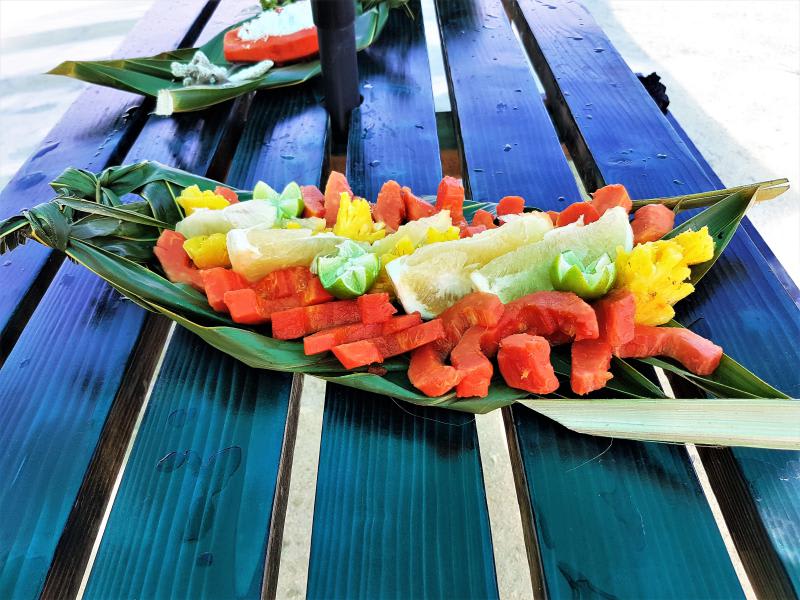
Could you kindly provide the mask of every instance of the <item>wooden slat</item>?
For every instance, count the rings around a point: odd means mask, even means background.
[[[174,335],[140,429],[88,582],[84,598],[260,598],[265,548],[292,381],[292,375],[256,371],[214,349],[181,328]]]
[[[496,597],[498,592],[474,420],[467,415],[403,405],[388,399],[329,385],[325,404],[307,591],[308,598],[343,598]],[[364,104],[353,118],[348,149],[348,174],[355,193],[374,199],[383,181],[393,177],[421,194],[435,192],[441,173],[430,80],[419,2],[412,2],[415,21],[394,10],[379,42],[358,56]]]
[[[694,192],[720,186],[721,182],[675,127],[660,113],[591,16],[580,5],[556,3],[556,11],[526,0],[519,2],[533,60],[539,63],[548,96],[565,130],[572,128],[594,158],[579,157],[580,169],[598,181],[623,182],[635,198]],[[800,392],[800,376],[796,369],[786,369],[800,359],[800,314],[795,303],[796,286],[782,284],[788,277],[773,275],[783,268],[767,260],[747,234],[748,224],[733,239],[724,254],[693,295],[678,305],[678,318],[704,336],[710,337],[744,365],[795,398]],[[736,449],[733,454],[743,457],[739,462],[765,526],[786,571],[792,574],[797,594],[800,569],[790,531],[800,524],[797,482],[792,480],[800,453]],[[743,560],[757,592],[774,589],[769,568],[761,568],[756,562],[769,559],[769,548],[755,555],[743,552]],[[727,521],[735,540],[751,538],[747,530],[736,530],[747,520],[729,512]],[[742,507],[753,505],[743,500],[733,505]]]
[[[497,201],[505,195],[521,195],[526,190],[525,199],[530,206],[555,205],[581,197],[558,142],[555,130],[539,97],[529,63],[519,47],[499,0],[481,2],[445,0],[437,3],[443,48],[451,94],[451,102],[466,166],[465,177],[472,199],[480,201]]]
[[[302,377],[252,369],[207,345],[181,330],[173,338],[140,427],[92,569],[85,598],[133,597],[260,598],[268,544],[280,546],[282,516],[273,514],[282,459],[283,476],[288,482],[293,437],[284,441],[284,428],[292,429]],[[308,85],[293,90],[261,92],[254,100],[230,170],[229,183],[249,189],[260,178],[279,188],[291,180],[318,183],[323,163],[327,117]],[[215,471],[213,465],[193,470],[192,460],[207,461],[222,452],[228,457],[228,468]]]
[[[800,453],[771,451],[745,448],[720,449],[700,448],[700,453],[727,522],[737,524],[730,530],[736,546],[750,572],[758,573],[752,578],[761,585],[760,597],[788,597],[800,594],[800,558],[796,554],[797,525],[800,521],[800,479],[797,475]],[[783,286],[796,303],[800,306],[800,291],[749,220],[745,220],[742,226]],[[668,112],[667,119],[716,187],[723,188],[723,184],[672,114]]]
[[[742,595],[714,521],[684,450],[675,446],[614,441],[575,434],[520,406],[506,412],[513,457],[522,461],[517,484],[527,490],[530,504],[522,496],[523,521],[536,529],[528,531],[528,541],[539,545],[529,548],[534,589],[542,585],[546,593],[555,597],[571,595],[701,597]],[[468,2],[439,2],[440,27],[447,53],[464,57],[458,62],[449,60],[450,78],[474,81],[489,77],[503,79],[504,64],[513,50],[517,57],[510,64],[527,61],[520,44],[511,37],[510,25],[500,2]],[[519,180],[512,193],[488,187],[489,198],[514,193],[533,199],[540,208],[559,210],[564,204],[539,193],[540,186],[576,186],[572,173],[563,171],[567,161],[552,136],[529,137],[530,145],[556,147],[551,160],[562,166],[539,164],[540,176]],[[470,156],[489,155],[502,139],[502,131],[478,120],[460,118],[467,176],[474,176]],[[524,174],[533,160],[525,154],[509,152],[508,169]],[[540,104],[540,118],[552,127],[532,80],[522,93]],[[475,114],[492,114],[493,96],[487,92],[474,108]],[[504,40],[505,57],[501,65],[494,62],[491,44],[497,38]],[[469,129],[480,131],[479,142],[470,142]],[[474,39],[474,48],[464,43],[464,38]],[[541,583],[537,578],[539,568],[544,569]],[[456,86],[452,90],[460,110]],[[519,127],[530,127],[520,118]],[[456,40],[458,52],[449,46]]]
[[[80,504],[78,493],[127,363],[144,321],[144,312],[121,298],[93,274],[68,262],[62,266],[0,372],[0,410],[4,416],[2,434],[10,451],[4,452],[0,469],[3,479],[14,483],[4,488],[1,504],[4,514],[16,515],[1,526],[0,597],[28,597],[40,590],[73,502]],[[148,158],[202,172],[209,166],[231,107],[224,106],[208,112],[171,119],[150,118],[125,159],[129,161]],[[73,574],[66,587],[74,591],[77,568],[73,565],[60,571]],[[92,523],[81,543],[90,544],[98,523]],[[116,476],[113,470],[105,476],[108,489]],[[74,553],[77,558],[85,555],[83,550]],[[62,167],[71,163],[67,156]]]
[[[151,107],[141,96],[92,85],[80,95],[28,160],[0,193],[0,219],[16,214],[23,208],[47,201],[55,195],[49,185],[68,165],[98,172],[124,154],[137,135]],[[48,282],[53,276],[61,257],[37,244],[28,244],[3,257],[3,263],[10,261],[10,265],[2,267],[3,284],[0,288],[0,361],[7,353],[45,289],[37,278],[44,268],[43,276]],[[150,55],[191,43],[203,26],[216,2],[203,0],[163,0],[156,3],[134,28],[114,54],[118,56]]]

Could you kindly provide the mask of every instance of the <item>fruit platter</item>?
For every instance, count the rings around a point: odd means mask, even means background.
[[[786,189],[785,179],[677,198],[632,200],[623,185],[613,184],[598,189],[589,200],[576,200],[557,212],[536,210],[517,195],[482,203],[469,201],[459,179],[444,176],[434,196],[419,195],[400,182],[386,181],[375,199],[358,198],[343,174],[333,171],[322,188],[293,182],[278,190],[259,180],[252,190],[244,190],[148,161],[94,173],[70,168],[51,184],[57,198],[0,223],[0,252],[31,239],[62,251],[106,280],[132,302],[173,319],[214,346],[253,367],[303,373],[408,402],[482,414],[517,401],[586,400],[668,399],[655,370],[689,382],[711,398],[740,398],[752,403],[782,400],[785,396],[724,353],[723,348],[675,322],[675,305],[692,292],[726,246],[750,204],[775,197]],[[787,414],[760,412],[759,419],[785,419]],[[780,410],[794,409],[794,403],[781,403]]]

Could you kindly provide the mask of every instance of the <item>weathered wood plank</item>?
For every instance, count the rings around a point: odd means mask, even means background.
[[[297,403],[302,377],[251,369],[182,331],[175,334],[145,413],[90,575],[85,598],[178,596],[195,598],[260,597],[268,543],[281,544],[270,523],[283,517],[273,515],[280,461],[294,441],[283,439],[292,404]],[[249,188],[260,178],[279,188],[292,180],[310,183],[319,182],[324,157],[327,117],[309,85],[292,90],[262,92],[255,97],[227,179],[233,186]],[[202,475],[204,468],[215,478],[212,466],[193,468],[192,458],[208,459],[223,451],[231,462],[218,480],[225,488],[218,493]],[[202,530],[187,534],[202,521]],[[136,565],[128,569],[116,568],[121,564]],[[292,466],[287,463],[284,478]]]
[[[46,202],[54,196],[48,184],[69,165],[97,172],[126,153],[148,115],[149,105],[141,96],[97,86],[88,86],[71,106],[37,149],[0,193],[0,219],[16,214],[23,208]],[[7,353],[45,289],[36,282],[40,271],[49,282],[61,257],[52,256],[50,251],[37,244],[28,244],[3,257],[2,275],[4,283],[0,288],[0,360]],[[191,43],[205,23],[216,2],[203,0],[163,0],[155,4],[130,33],[114,55],[121,56],[149,55]],[[13,330],[5,331],[10,324]]]
[[[523,519],[536,530],[528,531],[529,543],[538,541],[538,547],[529,550],[534,588],[538,569],[543,568],[543,589],[552,596],[595,594],[618,597],[663,595],[668,597],[735,596],[741,592],[717,528],[685,452],[680,447],[609,440],[575,434],[520,406],[505,413],[511,428],[511,449],[517,448],[525,472],[517,472],[518,484],[526,486],[531,504],[522,503]],[[492,61],[491,36],[511,28],[500,2],[458,2],[439,2],[439,15],[446,52],[464,57],[460,62],[449,61],[451,80],[490,78],[507,81],[503,72],[510,53],[517,55],[509,64],[528,63],[518,41],[504,36],[505,54],[501,64]],[[542,187],[577,186],[554,136],[528,137],[531,146],[555,148],[550,160],[558,164],[539,163],[540,175],[519,179],[513,191],[487,186],[489,198],[512,192],[534,200],[540,208],[560,210],[564,204],[539,192]],[[468,178],[474,177],[470,156],[484,161],[502,139],[502,132],[479,118],[460,118]],[[524,152],[507,155],[507,168],[516,173],[526,173],[534,159]],[[485,92],[474,105],[474,113],[493,115],[493,96]],[[551,126],[532,78],[521,94],[539,103],[545,120]],[[524,116],[511,113],[509,127],[525,127]],[[689,531],[680,526],[687,521],[693,524]],[[481,26],[491,22],[492,30]]]
[[[89,271],[69,263],[62,266],[0,372],[0,411],[4,415],[2,435],[9,452],[4,453],[0,467],[3,479],[14,482],[4,490],[0,502],[3,513],[17,516],[0,526],[2,556],[0,574],[0,595],[4,597],[28,597],[40,591],[59,539],[87,469],[144,320],[144,312],[123,299]],[[208,112],[171,119],[149,118],[125,159],[129,161],[148,158],[204,173],[220,140],[230,107],[224,106]],[[67,584],[69,590],[75,590],[75,576],[79,569],[73,565],[63,568],[74,575]],[[95,529],[87,531],[83,544],[91,543]],[[32,381],[25,373],[48,374]],[[115,471],[107,476],[108,490],[113,483]],[[76,557],[86,556],[84,551],[75,552]]]
[[[260,598],[265,550],[293,376],[255,370],[216,350],[180,327],[175,333],[153,391],[102,540],[84,598]]]
[[[698,448],[726,520],[729,524],[732,537],[748,571],[756,574],[752,579],[760,586],[757,591],[761,597],[789,597],[800,594],[800,561],[795,552],[798,525],[800,521],[800,479],[798,475],[798,453],[739,448],[726,449],[710,448]],[[800,306],[800,291],[749,220],[745,219],[742,226],[783,286],[796,303]],[[724,185],[671,113],[667,113],[667,119],[717,188]]]
[[[603,181],[624,183],[635,198],[696,192],[720,186],[719,180],[651,101],[616,50],[585,9],[576,3],[552,3],[554,9],[526,0],[520,0],[514,5],[521,9],[519,23],[561,128],[572,133],[579,170],[597,184]],[[678,319],[723,346],[730,355],[791,396],[800,394],[800,373],[785,366],[797,363],[800,352],[795,340],[800,339],[800,313],[793,298],[795,286],[781,284],[788,278],[774,276],[781,266],[768,261],[746,233],[747,225],[735,235],[722,258],[704,279],[697,292],[678,305]],[[798,527],[800,516],[797,503],[798,487],[786,473],[795,472],[799,454],[736,449],[735,455],[749,458],[739,461],[766,527],[787,572],[793,574],[796,590],[800,565],[787,531]],[[770,583],[750,563],[748,572],[757,590],[770,589]],[[740,518],[728,520],[729,527],[735,529]],[[735,533],[733,538],[749,535],[744,531]]]
[[[469,416],[399,404],[387,399],[332,385],[328,387],[324,412],[307,591],[308,598],[449,597],[496,597],[498,592],[474,420]],[[416,19],[412,22],[400,11],[394,11],[379,42],[358,57],[364,103],[353,117],[348,148],[348,174],[354,192],[374,200],[383,182],[392,177],[421,194],[435,192],[441,173],[430,80],[419,2],[411,3]]]
[[[579,193],[559,145],[555,130],[539,97],[529,63],[521,51],[499,0],[480,2],[445,0],[437,3],[441,35],[456,128],[461,138],[467,183],[473,199],[480,201],[497,201],[505,195],[521,195],[524,188],[527,204],[534,206],[550,205],[579,198]]]

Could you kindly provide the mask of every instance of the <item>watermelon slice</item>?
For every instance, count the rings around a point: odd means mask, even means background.
[[[313,355],[332,349],[336,346],[366,339],[388,335],[420,324],[422,320],[418,312],[408,315],[402,315],[383,322],[370,324],[358,323],[323,330],[304,338],[304,351],[306,355]]]
[[[554,342],[563,342],[569,339],[577,340],[598,338],[599,334],[597,319],[594,310],[584,301],[576,295],[570,292],[542,291],[524,296],[507,304],[502,318],[491,335],[492,341],[487,342],[487,349],[492,350],[492,345],[511,335],[522,333],[527,333],[549,338]]]
[[[331,171],[325,188],[324,197],[324,206],[326,223],[328,227],[333,227],[337,219],[341,195],[341,193],[346,192],[352,194],[350,186],[344,174],[336,171]]]
[[[236,192],[229,188],[222,186],[216,186],[214,193],[218,195],[222,196],[231,204],[235,204],[239,202],[238,196]]]
[[[330,302],[276,312],[272,314],[272,329],[273,337],[280,339],[297,339],[328,328],[363,322],[362,308],[366,308],[386,314],[388,310],[382,304],[388,304],[394,312],[394,307],[389,303],[387,294],[368,294],[357,299]],[[373,299],[361,300],[369,296],[378,296],[380,301],[376,303]]]
[[[445,364],[447,357],[466,331],[476,325],[491,329],[499,322],[504,311],[504,306],[494,294],[477,292],[467,295],[440,315],[445,331],[445,337],[435,343],[412,352],[409,366],[408,375],[412,384],[428,396],[437,396],[445,394],[459,383],[464,376],[455,367]]]
[[[620,184],[610,184],[596,190],[592,195],[592,199],[591,203],[597,212],[601,216],[608,210],[617,206],[621,206],[629,214],[632,209],[632,202],[626,188]]]
[[[612,291],[608,294],[594,303],[593,307],[597,318],[600,338],[605,340],[613,347],[622,345],[633,339],[635,323],[634,319],[636,306],[633,294],[626,290],[618,289]]]
[[[218,267],[201,271],[200,272],[205,292],[210,306],[217,312],[229,312],[224,300],[224,295],[228,292],[248,288],[249,284],[244,278],[230,269]]]
[[[429,217],[437,212],[435,207],[419,198],[412,193],[411,189],[407,187],[403,187],[401,191],[404,204],[406,217],[408,221],[417,220],[424,217]]]
[[[388,293],[374,293],[360,296],[356,299],[357,305],[360,312],[362,322],[366,324],[382,323],[387,320],[398,311],[391,303]]]
[[[582,217],[584,225],[597,221],[599,217],[597,210],[588,202],[579,201],[571,204],[558,214],[555,224],[558,228],[576,222]]]
[[[474,396],[487,397],[493,373],[493,366],[491,362],[482,351],[481,346],[483,337],[487,330],[485,327],[475,326],[467,330],[451,352],[450,359],[453,366],[462,374],[462,378],[456,387],[456,397],[469,397]]]
[[[674,228],[675,214],[673,211],[661,204],[650,204],[640,208],[635,212],[631,225],[634,237],[634,244],[644,243],[659,240]]]
[[[465,195],[463,186],[459,179],[447,176],[442,179],[439,185],[437,192],[436,208],[438,211],[445,210],[449,211],[453,224],[457,226],[466,222],[463,213],[463,206]]]
[[[164,230],[159,237],[153,251],[159,261],[166,276],[171,282],[187,284],[203,292],[203,284],[200,272],[193,264],[183,245],[186,239],[183,235],[171,230]]]
[[[498,216],[513,214],[518,214],[524,212],[525,200],[519,196],[504,196],[499,202],[496,209],[496,212]]]
[[[373,211],[373,217],[376,222],[383,222],[387,231],[391,233],[395,231],[405,222],[406,214],[406,208],[403,198],[401,186],[395,180],[388,180],[382,187],[378,195],[377,201]]]
[[[471,225],[473,227],[482,226],[486,229],[492,229],[498,227],[494,222],[494,216],[486,210],[480,209],[474,213]]]
[[[613,377],[609,371],[612,354],[612,349],[610,344],[604,340],[581,340],[573,343],[571,350],[571,372],[570,379],[572,391],[581,396],[602,388]]]
[[[665,356],[676,360],[692,373],[702,376],[711,375],[719,365],[723,352],[722,348],[688,329],[668,327],[657,327],[645,325],[635,325],[635,337],[625,344],[614,349],[614,353],[621,358],[641,358],[657,356]]]
[[[305,218],[315,217],[322,218],[325,216],[325,197],[321,191],[314,185],[301,186],[301,192],[304,205],[303,216]]]
[[[434,320],[411,327],[389,335],[340,345],[333,348],[333,352],[345,368],[352,369],[374,363],[381,363],[386,359],[409,351],[444,337],[444,329],[439,318]]]
[[[511,387],[537,394],[548,394],[553,392],[560,386],[550,361],[550,345],[547,340],[542,337],[528,334],[516,334],[504,338],[500,343],[498,354],[498,363],[500,371],[507,384]]]

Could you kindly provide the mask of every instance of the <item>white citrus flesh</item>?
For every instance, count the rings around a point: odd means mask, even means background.
[[[545,234],[541,241],[523,246],[499,257],[471,273],[471,280],[477,290],[494,293],[505,303],[533,292],[553,289],[550,279],[549,270],[555,258],[562,252],[572,250],[584,264],[588,264],[605,254],[614,259],[619,246],[630,252],[633,242],[633,237],[627,214],[622,207],[616,207],[605,212],[599,220],[584,226],[582,222],[556,228]]]
[[[407,313],[419,311],[424,318],[433,318],[474,289],[469,274],[495,258],[527,244],[532,244],[540,240],[553,227],[550,218],[542,213],[529,213],[498,228],[485,231],[469,238],[437,243],[419,248],[413,254],[399,258],[387,264],[386,269],[399,299]]]

